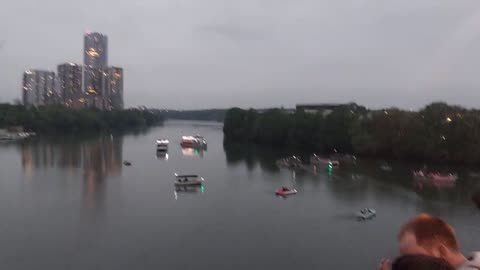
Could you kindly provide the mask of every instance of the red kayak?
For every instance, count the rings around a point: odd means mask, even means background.
[[[276,195],[284,196],[293,195],[297,193],[297,190],[295,189],[289,189],[285,187],[282,187],[278,189],[275,192]]]

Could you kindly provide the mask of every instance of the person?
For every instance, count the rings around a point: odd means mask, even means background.
[[[417,254],[431,256],[444,259],[457,270],[469,270],[480,269],[480,252],[474,253],[468,258],[461,253],[453,228],[441,219],[427,214],[420,214],[410,220],[402,226],[398,237],[400,255]],[[379,266],[379,270],[384,270],[389,269],[389,260],[383,260]]]
[[[394,260],[392,264],[391,270],[455,270],[455,268],[443,259],[433,257],[425,255],[403,255]]]

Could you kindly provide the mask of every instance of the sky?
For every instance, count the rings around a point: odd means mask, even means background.
[[[469,107],[480,107],[480,1],[474,0],[284,0],[5,0],[0,5],[0,102],[10,101],[21,97],[21,80],[23,71],[32,68],[56,70],[57,64],[67,62],[83,63],[83,34],[87,31],[103,32],[109,39],[109,64],[124,67],[124,92],[126,106],[145,105],[149,107],[178,109],[225,108],[234,106],[260,108],[277,106],[292,107],[298,103],[355,102],[373,108],[394,106],[407,109],[416,109],[434,101],[444,101]]]

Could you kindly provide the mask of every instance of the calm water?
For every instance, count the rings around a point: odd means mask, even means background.
[[[223,145],[222,125],[206,122],[167,122],[164,126],[136,135],[91,137],[41,138],[19,144],[0,144],[0,263],[3,269],[129,269],[375,269],[380,257],[396,255],[396,234],[401,223],[416,213],[429,212],[443,217],[455,227],[465,252],[480,248],[480,215],[470,203],[469,195],[480,182],[462,176],[456,186],[440,187],[414,185],[408,165],[393,164],[393,173],[380,172],[377,161],[361,162],[357,167],[337,169],[331,176],[321,168],[317,173],[302,171],[294,173],[276,168],[275,159],[285,154],[276,150],[236,145]],[[173,176],[174,172],[197,173],[207,179],[204,190],[174,193]],[[181,150],[179,143],[181,134],[203,134],[209,143],[207,151]],[[357,222],[352,214],[363,206],[377,209],[378,216],[369,222]],[[171,144],[168,159],[156,157],[154,140],[163,137],[170,139]],[[300,193],[285,199],[275,197],[272,192],[281,185],[294,186]],[[134,166],[124,168],[122,160],[130,160]]]

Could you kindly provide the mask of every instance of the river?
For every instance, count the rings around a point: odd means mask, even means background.
[[[287,154],[283,151],[252,146],[223,144],[222,127],[219,123],[179,121],[168,121],[163,125],[138,134],[124,135],[41,137],[15,144],[0,144],[0,262],[3,269],[82,269],[242,269],[375,269],[381,257],[397,255],[396,236],[401,224],[417,213],[426,212],[441,216],[456,229],[463,251],[480,250],[480,215],[469,199],[472,189],[480,184],[478,180],[461,176],[455,186],[434,186],[413,184],[410,165],[392,162],[393,172],[381,172],[376,161],[359,161],[357,166],[337,168],[330,175],[326,170],[293,172],[275,167],[275,160]],[[173,186],[174,172],[195,173],[207,179],[204,188],[191,192],[176,192]],[[202,134],[208,142],[208,151],[182,150],[179,145],[180,136],[186,134]],[[155,143],[156,138],[167,138],[171,141],[168,159],[156,156]],[[376,208],[377,218],[359,223],[353,213],[363,207]],[[275,197],[274,190],[281,185],[293,186],[299,191],[297,195],[286,198]],[[126,167],[121,163],[125,160],[132,161],[132,166]]]

